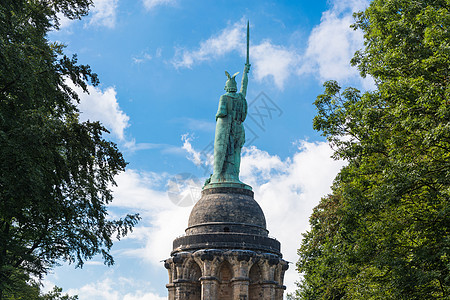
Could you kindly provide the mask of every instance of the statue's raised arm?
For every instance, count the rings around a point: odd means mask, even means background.
[[[249,71],[251,65],[249,64],[245,64],[245,65],[242,78],[241,85],[240,93],[246,98],[247,87],[248,83],[248,75],[247,75]]]
[[[243,73],[240,92],[246,99],[246,94],[248,82],[248,74],[250,69],[249,56],[249,21],[247,24],[247,52],[246,61]]]

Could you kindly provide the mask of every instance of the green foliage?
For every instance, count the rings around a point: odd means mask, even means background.
[[[351,63],[357,65],[363,76],[371,75],[378,86],[375,91],[362,94],[349,87],[342,92],[337,82],[325,82],[325,93],[317,97],[315,104],[319,112],[314,120],[314,128],[322,132],[334,147],[335,157],[347,160],[349,164],[340,171],[333,186],[333,195],[323,199],[311,218],[311,230],[306,234],[299,252],[298,270],[304,274],[296,296],[301,299],[447,299],[450,295],[450,56],[450,1],[438,1],[374,0],[365,11],[357,14],[355,28],[365,32],[365,49],[356,53]]]
[[[3,299],[8,300],[77,300],[79,296],[69,296],[68,294],[62,295],[62,288],[55,286],[52,291],[46,293],[42,293],[40,289],[40,284],[34,280],[30,279],[30,277],[21,270],[15,270],[11,275],[11,280],[12,286],[8,289],[3,290]]]
[[[57,287],[55,286],[52,291],[43,295],[38,298],[40,300],[77,300],[78,298],[78,296],[69,296],[68,294],[62,295],[62,288]]]
[[[100,253],[108,266],[114,262],[109,252],[114,237],[119,238],[127,234],[140,218],[136,215],[129,215],[119,220],[108,220],[106,206],[112,199],[110,187],[114,183],[114,176],[125,169],[126,164],[116,145],[101,136],[107,130],[98,122],[79,122],[76,104],[79,99],[75,92],[66,84],[69,80],[87,92],[87,83],[98,84],[97,75],[86,65],[78,65],[76,56],[69,58],[63,54],[64,45],[49,42],[46,37],[49,30],[58,28],[57,12],[73,19],[79,18],[87,13],[92,0],[61,0],[55,1],[3,0],[0,5],[0,158],[2,162],[0,166],[0,300],[3,292],[14,285],[13,279],[18,270],[41,277],[60,260],[72,262],[81,267],[84,261]]]
[[[347,251],[348,244],[344,243],[346,239],[340,226],[341,218],[339,212],[340,204],[342,200],[339,196],[330,195],[322,199],[321,203],[315,208],[310,220],[312,230],[304,235],[303,244],[298,252],[300,256],[298,266],[304,274],[304,279],[300,284],[300,289],[297,295],[305,299],[340,299],[344,293],[350,273],[349,266],[345,260],[344,255]]]

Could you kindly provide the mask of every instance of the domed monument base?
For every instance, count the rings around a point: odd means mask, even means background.
[[[169,300],[185,300],[246,299],[283,299],[284,288],[283,283],[284,273],[288,267],[287,262],[283,260],[280,251],[280,243],[276,240],[269,237],[263,212],[253,197],[253,192],[243,188],[221,187],[203,189],[201,198],[194,207],[191,213],[185,235],[174,240],[171,257],[165,261],[165,266],[169,272],[169,282],[167,286],[169,293]]]

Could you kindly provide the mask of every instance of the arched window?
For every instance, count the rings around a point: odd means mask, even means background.
[[[249,280],[250,278],[249,287],[249,300],[255,300],[262,299],[263,297],[263,293],[261,284],[262,278],[262,274],[260,266],[258,264],[254,264],[251,268],[249,274]]]
[[[188,267],[188,278],[191,282],[191,286],[187,292],[187,297],[190,297],[187,299],[194,300],[201,300],[201,284],[200,280],[199,280],[202,275],[201,269],[200,268],[196,262],[192,260]]]
[[[219,269],[219,294],[217,299],[220,300],[228,300],[233,298],[232,292],[231,280],[233,277],[232,268],[230,264],[226,261],[221,264],[221,265]]]

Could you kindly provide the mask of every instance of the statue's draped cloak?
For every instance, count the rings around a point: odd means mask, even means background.
[[[244,96],[240,93],[229,93],[221,96],[219,102],[219,107],[216,116],[216,127],[214,149],[214,179],[219,181],[226,180],[239,181],[238,177],[239,173],[240,155],[241,149],[245,142],[245,136],[244,127],[242,123],[245,119],[247,114],[247,103]]]

